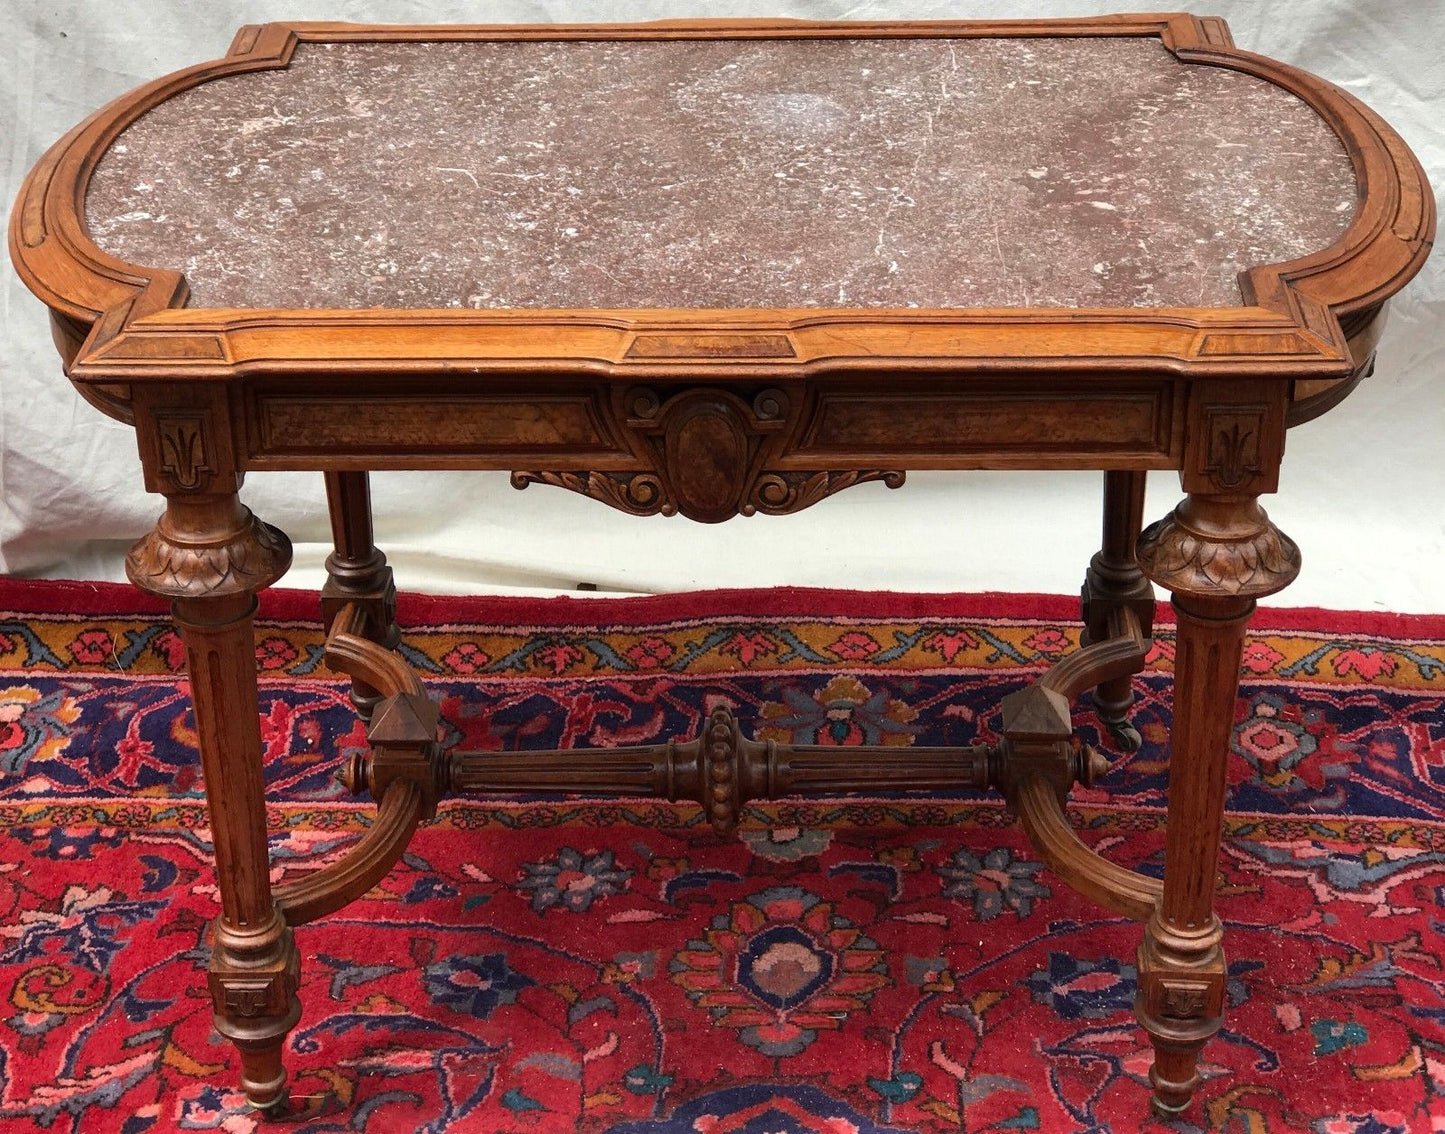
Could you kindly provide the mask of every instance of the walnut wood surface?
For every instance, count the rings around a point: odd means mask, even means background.
[[[1147,921],[1152,915],[1163,890],[1159,881],[1105,860],[1083,844],[1073,829],[1060,804],[1054,787],[1041,778],[1030,778],[1019,790],[1015,804],[1031,845],[1045,863],[1074,889],[1101,905],[1139,921]]]
[[[400,632],[395,622],[395,585],[385,556],[374,544],[368,474],[364,472],[336,472],[326,474],[325,481],[335,549],[326,562],[328,580],[322,591],[322,621],[329,631],[344,608],[350,606],[360,613],[359,631],[372,640],[390,648],[400,641]],[[360,678],[353,679],[352,700],[362,718],[369,721],[382,693]]]
[[[291,931],[277,907],[270,889],[260,737],[255,723],[259,714],[254,664],[253,595],[246,592],[175,598],[173,616],[184,638],[222,909],[213,929],[209,979],[217,1029],[237,1046],[242,1056],[241,1085],[254,1105],[265,1110],[284,1098],[286,1075],[280,1054],[285,1037],[299,1018],[299,957]]]
[[[1202,1046],[1222,1025],[1227,975],[1222,947],[1223,927],[1213,910],[1231,728],[1245,628],[1254,601],[1245,598],[1178,591],[1173,602],[1178,613],[1175,693],[1165,869],[1162,895],[1146,925],[1144,941],[1139,950],[1136,1013],[1155,1044],[1155,1063],[1150,1073],[1155,1111],[1165,1117],[1177,1115],[1188,1105],[1199,1082],[1198,1061]]]
[[[301,925],[338,910],[365,893],[385,877],[404,852],[420,820],[424,805],[423,789],[413,781],[399,781],[392,784],[380,800],[374,822],[346,857],[303,878],[277,887],[275,893],[276,904],[288,926]]]
[[[218,1027],[241,1051],[247,1098],[269,1109],[285,1101],[281,1047],[297,1019],[298,956],[288,923],[319,915],[368,886],[435,804],[450,770],[461,784],[552,783],[525,758],[447,766],[438,756],[435,707],[395,652],[390,568],[373,544],[365,473],[372,468],[470,468],[512,471],[514,483],[560,485],[632,512],[675,512],[703,521],[796,510],[865,480],[897,486],[908,469],[1091,468],[1108,472],[1103,546],[1085,581],[1086,653],[1003,703],[1006,761],[984,752],[922,753],[906,769],[926,784],[988,778],[1003,790],[1060,876],[1111,907],[1146,919],[1137,1009],[1155,1047],[1154,1106],[1176,1115],[1194,1092],[1200,1048],[1220,1025],[1226,974],[1212,899],[1240,644],[1254,598],[1283,588],[1299,570],[1299,552],[1257,504],[1277,487],[1287,425],[1333,407],[1369,369],[1387,301],[1421,266],[1434,238],[1434,200],[1416,159],[1379,117],[1343,91],[1299,70],[1234,48],[1222,21],[1183,15],[1132,15],[1081,20],[879,24],[710,21],[628,26],[507,28],[370,28],[336,23],[245,27],[227,57],[158,80],[102,109],[55,144],[27,178],[10,220],[10,250],[19,275],[50,309],[56,350],[82,398],[135,429],[146,488],[166,496],[166,512],[127,560],[136,585],[172,599],[187,647],[222,902],[209,978]],[[802,39],[1072,39],[1154,37],[1183,64],[1233,69],[1297,95],[1335,135],[1348,155],[1360,201],[1335,243],[1287,263],[1253,265],[1239,277],[1240,304],[1151,308],[1008,308],[1009,296],[972,309],[668,308],[469,311],[415,310],[191,309],[181,274],[108,256],[89,238],[83,204],[97,163],[125,128],[176,94],[222,76],[287,67],[298,44],[479,41],[692,41]],[[331,664],[353,675],[373,748],[346,775],[383,801],[378,831],[337,869],[272,893],[269,885],[251,623],[254,595],[285,572],[290,544],[241,505],[237,494],[250,469],[324,470],[336,544],[324,597]],[[1145,577],[1171,590],[1180,615],[1168,843],[1162,886],[1101,862],[1071,834],[1062,807],[1070,784],[1102,771],[1103,760],[1074,740],[1067,698],[1095,684],[1100,711],[1126,737],[1129,674],[1142,660],[1151,612]],[[712,717],[682,763],[713,825],[726,829],[747,797],[779,787],[874,786],[879,771],[833,753],[760,751],[729,718]],[[678,749],[567,757],[590,783],[676,787]],[[1142,470],[1178,469],[1186,501],[1140,534]]]
[[[1146,484],[1145,474],[1135,471],[1117,471],[1105,473],[1102,548],[1091,560],[1081,595],[1082,619],[1085,625],[1085,641],[1097,641],[1117,632],[1113,624],[1123,607],[1132,611],[1143,637],[1151,634],[1154,609],[1154,590],[1137,565],[1135,543],[1142,526]],[[1116,743],[1127,751],[1137,751],[1143,740],[1128,718],[1134,699],[1131,674],[1102,681],[1094,692],[1094,707]]]

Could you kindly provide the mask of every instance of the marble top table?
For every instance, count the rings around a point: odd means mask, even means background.
[[[106,150],[88,186],[85,214],[97,246],[120,259],[183,271],[196,307],[339,308],[1191,307],[1240,304],[1239,271],[1298,258],[1333,244],[1354,217],[1358,185],[1342,141],[1310,107],[1286,90],[1237,70],[1184,65],[1155,37],[1108,39],[780,39],[301,43],[287,68],[226,77],[180,92],[134,124]]]
[[[1239,655],[1254,600],[1288,585],[1301,560],[1257,502],[1276,489],[1286,427],[1335,406],[1370,370],[1386,302],[1420,268],[1434,237],[1433,199],[1415,158],[1378,115],[1324,81],[1235,47],[1222,21],[1181,14],[1060,21],[862,24],[705,21],[631,26],[492,28],[276,24],[242,29],[226,58],[162,78],[103,108],[57,143],[25,181],[9,230],[15,268],[48,309],[66,373],[84,399],[135,428],[147,488],[166,497],[166,511],[127,560],[136,585],[168,598],[185,639],[221,897],[209,974],[217,1028],[237,1046],[247,1098],[270,1111],[287,1105],[283,1054],[300,1012],[294,927],[337,910],[384,875],[448,791],[575,791],[694,800],[723,835],[756,797],[966,786],[999,788],[1054,872],[1104,906],[1143,922],[1137,1014],[1154,1045],[1153,1107],[1176,1116],[1198,1086],[1198,1052],[1222,1022],[1226,974],[1213,892]],[[1086,571],[1082,611],[1089,645],[1004,702],[994,746],[840,750],[758,743],[721,707],[687,740],[602,752],[457,754],[439,747],[436,708],[399,653],[391,570],[372,539],[368,469],[510,470],[515,485],[554,484],[637,514],[680,514],[701,521],[793,512],[866,480],[900,486],[908,469],[1095,468],[1104,472],[1103,546]],[[331,667],[348,675],[372,748],[344,769],[347,783],[378,801],[376,823],[344,860],[273,888],[269,876],[252,633],[253,597],[287,569],[290,543],[239,503],[243,474],[260,468],[323,471],[336,547],[321,600]],[[1177,621],[1168,841],[1162,882],[1114,866],[1077,838],[1062,807],[1072,784],[1102,775],[1110,760],[1074,734],[1069,703],[1085,693],[1113,751],[1136,750],[1130,678],[1144,662],[1155,613],[1153,583],[1172,593]],[[1161,521],[1142,527],[1144,471],[1177,469],[1186,499]]]

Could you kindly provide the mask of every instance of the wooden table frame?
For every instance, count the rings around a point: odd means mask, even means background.
[[[1232,714],[1245,626],[1257,599],[1286,587],[1300,568],[1298,550],[1267,518],[1257,499],[1276,490],[1286,427],[1331,407],[1369,370],[1386,300],[1420,268],[1434,236],[1433,200],[1420,167],[1398,136],[1349,94],[1290,67],[1235,49],[1222,21],[1182,15],[1134,15],[1074,21],[861,24],[708,21],[623,27],[369,28],[334,23],[245,27],[225,58],[166,77],[112,103],[60,140],[31,173],[15,206],[9,238],[16,270],[51,310],[56,345],[81,396],[136,430],[147,490],[166,496],[166,511],[127,559],[136,586],[169,598],[185,640],[221,897],[209,974],[218,1027],[242,1052],[242,1084],[253,1105],[273,1110],[286,1101],[282,1046],[300,1014],[294,926],[339,908],[380,879],[446,790],[587,790],[696,799],[725,831],[748,799],[795,791],[832,792],[906,779],[910,787],[993,784],[1002,790],[1052,869],[1101,903],[1143,921],[1137,1012],[1156,1049],[1153,1105],[1164,1115],[1182,1111],[1198,1083],[1198,1051],[1221,1025],[1226,975],[1213,894]],[[101,252],[86,235],[85,188],[103,152],[126,126],[174,93],[223,74],[286,66],[296,44],[313,40],[1023,36],[1156,36],[1183,61],[1239,69],[1305,99],[1346,144],[1362,196],[1354,221],[1337,244],[1296,262],[1255,267],[1241,276],[1242,306],[1170,309],[433,311],[190,310],[181,274],[122,262]],[[900,484],[907,469],[1091,468],[1105,471],[1104,545],[1087,571],[1082,612],[1091,645],[1005,705],[1004,740],[996,748],[905,750],[839,752],[750,742],[728,713],[714,713],[700,738],[637,749],[474,758],[440,752],[434,707],[397,653],[391,571],[372,540],[368,469],[504,469],[516,485],[556,484],[633,513],[679,513],[701,521],[795,511],[863,480]],[[288,539],[249,513],[236,494],[251,469],[323,470],[336,542],[322,599],[331,665],[354,676],[354,700],[370,722],[371,756],[353,762],[345,778],[379,802],[378,821],[346,860],[296,884],[269,886],[252,621],[256,594],[287,570]],[[1068,701],[1092,686],[1100,714],[1129,747],[1130,675],[1142,665],[1153,609],[1152,581],[1171,592],[1178,619],[1168,836],[1163,884],[1105,862],[1075,838],[1062,811],[1068,789],[1107,763],[1073,739]],[[1178,469],[1186,499],[1141,535],[1145,469]]]

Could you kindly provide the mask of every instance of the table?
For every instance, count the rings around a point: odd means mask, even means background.
[[[1221,1025],[1226,975],[1213,891],[1242,639],[1255,600],[1290,583],[1300,555],[1258,504],[1277,487],[1286,428],[1332,408],[1370,371],[1387,301],[1420,268],[1434,238],[1433,200],[1417,161],[1380,117],[1329,83],[1234,47],[1223,21],[1180,14],[1046,21],[892,24],[697,21],[633,26],[432,27],[278,24],[242,28],[226,58],[165,77],[105,107],[58,142],[28,177],[11,218],[15,268],[50,309],[55,342],[80,396],[135,429],[147,488],[166,497],[165,512],[127,559],[136,586],[169,599],[184,636],[221,894],[209,972],[217,1028],[239,1048],[248,1100],[272,1112],[286,1104],[283,1047],[300,1014],[295,926],[335,911],[379,880],[448,791],[569,791],[695,799],[724,834],[750,798],[896,788],[998,787],[1055,873],[1104,905],[1143,922],[1136,1013],[1154,1043],[1153,1108],[1178,1115],[1196,1090],[1199,1050]],[[635,514],[680,514],[702,522],[796,511],[866,480],[898,487],[909,469],[1088,468],[1104,471],[1104,534],[1082,590],[1088,644],[1003,705],[1002,742],[973,748],[831,750],[757,742],[723,709],[693,739],[608,751],[470,755],[439,748],[436,708],[397,651],[392,574],[371,533],[369,469],[509,470],[515,486],[558,485]],[[350,675],[372,748],[343,777],[378,801],[377,820],[347,859],[292,884],[269,886],[252,630],[255,595],[286,572],[290,543],[238,500],[251,469],[322,470],[336,544],[321,601],[331,666]],[[1071,785],[1098,777],[1109,760],[1075,738],[1069,706],[1088,690],[1117,747],[1139,745],[1127,717],[1154,616],[1152,582],[1171,592],[1178,629],[1167,842],[1163,882],[1111,865],[1076,838],[1063,809]],[[1143,529],[1145,470],[1178,469],[1185,500]]]

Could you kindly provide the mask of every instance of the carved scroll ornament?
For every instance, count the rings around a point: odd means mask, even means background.
[[[783,389],[765,388],[747,401],[727,390],[690,389],[664,400],[650,388],[638,387],[625,392],[616,410],[625,439],[646,467],[641,470],[607,471],[513,471],[510,482],[519,490],[533,483],[549,484],[589,496],[633,515],[683,515],[700,522],[720,522],[736,515],[783,514],[798,511],[852,485],[880,480],[892,489],[901,486],[906,475],[900,470],[853,470],[779,471],[766,467],[784,451],[784,442],[796,424],[796,408]]]
[[[868,481],[882,481],[887,487],[896,489],[904,483],[906,474],[900,470],[847,470],[804,473],[762,473],[751,483],[747,496],[727,515],[781,515],[802,510],[839,491]],[[561,487],[587,496],[634,515],[677,515],[680,510],[677,500],[661,477],[652,473],[566,472],[517,471],[511,474],[512,487],[522,489],[534,483]]]
[[[778,515],[802,510],[839,491],[867,481],[881,481],[890,489],[900,488],[904,482],[906,474],[900,470],[850,470],[846,471],[822,471],[814,473],[763,473],[753,483],[749,498],[740,510],[745,516],[757,513]]]
[[[667,491],[661,479],[652,473],[514,471],[510,477],[513,488],[522,489],[534,483],[556,486],[599,500],[619,510],[640,516],[677,514],[678,508],[676,502]]]

